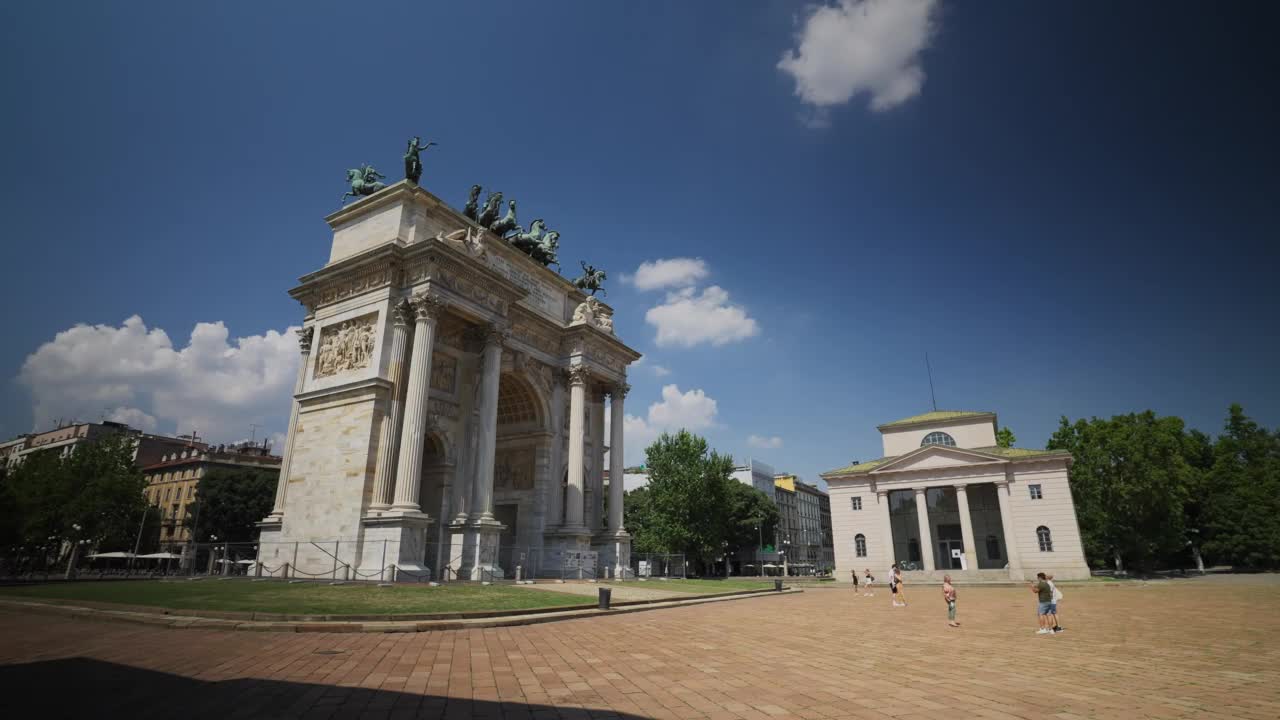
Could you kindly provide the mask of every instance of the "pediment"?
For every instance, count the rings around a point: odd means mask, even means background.
[[[972,450],[935,445],[930,445],[911,452],[875,469],[871,474],[969,466],[989,464],[1003,464],[1008,461],[1003,458]]]

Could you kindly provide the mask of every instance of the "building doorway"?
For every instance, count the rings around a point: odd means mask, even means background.
[[[935,568],[940,569],[951,569],[956,570],[961,569],[961,563],[959,559],[953,556],[952,550],[958,550],[963,556],[963,546],[961,528],[959,524],[938,524],[936,528],[938,541],[937,546],[938,552],[935,558]]]

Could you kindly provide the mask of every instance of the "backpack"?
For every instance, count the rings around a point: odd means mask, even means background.
[[[1057,588],[1056,584],[1052,584],[1053,591],[1052,596],[1052,601],[1056,603],[1060,602],[1064,596],[1062,592]]]

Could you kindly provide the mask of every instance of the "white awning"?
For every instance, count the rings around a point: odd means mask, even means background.
[[[128,558],[135,557],[133,553],[118,551],[113,552],[99,553],[91,554],[87,556],[89,559],[108,558]]]
[[[139,559],[181,559],[181,555],[165,552],[156,552],[158,553],[145,554],[136,556]]]

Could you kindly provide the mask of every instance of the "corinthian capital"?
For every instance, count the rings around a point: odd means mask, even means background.
[[[486,346],[497,345],[500,347],[505,346],[510,338],[510,330],[507,325],[500,323],[490,323],[482,328],[483,341]]]
[[[314,333],[314,327],[309,326],[300,328],[296,331],[298,339],[300,353],[304,355],[310,354]]]
[[[608,390],[612,400],[621,400],[625,398],[631,388],[629,384],[623,382],[615,385]]]
[[[417,320],[438,320],[446,308],[445,302],[437,295],[428,292],[424,292],[416,295],[410,300]]]
[[[402,299],[392,307],[393,321],[396,326],[407,326],[413,322],[415,315],[415,311],[410,300],[406,299]]]
[[[585,386],[588,382],[590,378],[590,374],[587,368],[581,365],[577,365],[568,369],[568,379],[571,386],[576,385]]]

